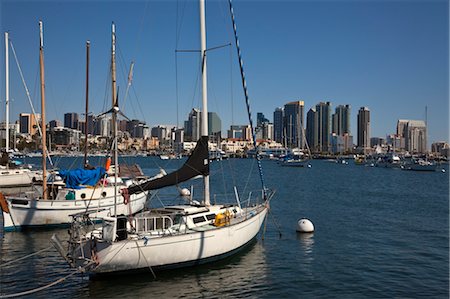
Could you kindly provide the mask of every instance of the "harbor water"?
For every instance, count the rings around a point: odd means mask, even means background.
[[[277,190],[272,202],[266,229],[262,228],[257,240],[240,253],[217,263],[157,273],[156,280],[150,272],[95,280],[77,274],[49,288],[26,296],[33,298],[123,298],[127,297],[180,298],[417,298],[449,298],[449,184],[448,165],[441,166],[437,172],[419,172],[354,165],[351,160],[348,165],[313,159],[311,168],[284,167],[273,161],[263,160],[264,180],[267,186]],[[0,297],[45,286],[73,272],[53,248],[23,260],[19,258],[49,247],[52,234],[57,233],[62,239],[67,238],[67,228],[57,228],[50,230],[34,230],[6,233],[0,237]],[[257,176],[249,178],[247,170],[257,174],[257,164],[251,159],[230,159],[211,163],[211,171],[213,175],[223,170],[225,174],[212,177],[211,185],[224,182],[229,187],[236,184],[239,192],[260,188],[261,184]],[[154,175],[162,167],[169,172],[182,164],[183,160],[161,160],[156,157],[129,157],[128,163],[138,162],[146,175]],[[315,233],[301,234],[296,232],[297,221],[301,218],[309,218],[315,226]],[[58,166],[62,168],[82,165],[76,158],[60,158]],[[191,181],[181,187],[190,188]],[[241,194],[241,202],[247,197]]]

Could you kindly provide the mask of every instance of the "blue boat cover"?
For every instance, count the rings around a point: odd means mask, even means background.
[[[91,170],[81,169],[80,168],[72,170],[60,170],[59,175],[65,180],[66,187],[75,189],[79,189],[83,188],[79,185],[88,186],[95,186],[99,180],[103,177],[106,172],[105,168],[101,167],[96,168]]]

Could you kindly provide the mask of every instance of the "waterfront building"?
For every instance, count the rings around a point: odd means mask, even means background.
[[[199,109],[193,108],[188,117],[188,120],[184,122],[185,138],[189,141],[196,141],[200,138],[201,134],[201,113]],[[208,135],[214,140],[221,140],[221,120],[216,112],[208,112]]]
[[[427,130],[425,122],[421,120],[408,120],[405,130],[406,135],[405,136],[405,149],[410,153],[427,153]]]
[[[317,124],[316,131],[317,137],[317,150],[323,153],[329,153],[331,149],[331,144],[330,140],[331,134],[331,106],[332,106],[331,102],[321,102],[316,105],[315,112],[316,110]]]
[[[58,120],[51,120],[49,123],[49,128],[51,129],[57,127],[62,127],[62,122]]]
[[[276,108],[273,114],[274,137],[274,140],[279,143],[283,143],[283,137],[284,109],[280,107]]]
[[[78,113],[65,113],[64,116],[64,127],[74,129],[79,129],[79,120]]]
[[[62,149],[79,150],[79,143],[81,131],[74,129],[63,127],[54,127],[49,130],[49,136],[52,144],[58,149]]]
[[[357,146],[359,149],[364,151],[370,148],[370,110],[366,107],[361,107],[358,112],[357,121],[357,128],[358,132],[357,133]]]
[[[371,137],[370,140],[370,147],[373,148],[377,146],[377,145],[381,146],[386,145],[386,140],[384,138],[378,137]]]
[[[236,125],[231,125],[229,130],[227,132],[227,138],[236,139],[243,139],[243,135],[244,135],[243,131],[246,126]]]
[[[332,133],[331,136],[330,140],[331,148],[331,152],[334,154],[346,154],[352,152],[353,148],[353,136],[352,136],[347,133],[343,134],[344,135],[339,135],[335,133]]]
[[[118,130],[124,132],[128,131],[128,120],[122,119],[120,120],[118,120]]]
[[[151,129],[151,137],[158,138],[161,144],[161,142],[168,141],[169,139],[170,131],[166,126],[162,125],[157,125],[159,126],[153,127]]]
[[[284,105],[284,118],[286,142],[286,146],[290,148],[294,148],[296,147],[302,149],[304,148],[304,101],[294,101]]]
[[[112,121],[110,116],[108,115],[104,115],[98,118],[97,117],[96,126],[96,135],[102,136],[103,137],[107,137],[111,136],[111,123]]]
[[[208,112],[208,134],[212,142],[215,142],[220,144],[221,138],[221,125],[222,125],[220,117],[218,116],[216,112]]]
[[[334,133],[340,136],[342,136],[345,134],[350,134],[350,105],[340,105],[336,107],[335,112],[332,116],[332,133]]]
[[[20,113],[19,118],[19,127],[20,133],[30,135],[34,135],[38,130],[37,126],[39,121],[40,121],[40,114]]]
[[[401,119],[400,118],[397,122],[396,133],[399,138],[400,142],[398,149],[399,151],[403,151],[406,150],[406,142],[405,138],[407,134],[406,130],[407,124],[409,120]]]
[[[200,114],[201,114],[200,110],[196,108],[193,108],[189,114],[187,122],[186,120],[184,126],[185,133],[185,137],[187,141],[196,141],[200,138],[201,118]]]
[[[311,151],[312,152],[320,152],[320,150],[318,146],[318,122],[317,113],[314,107],[309,110],[307,114],[306,127],[306,139],[308,144]]]
[[[267,123],[270,121],[266,118],[265,117],[263,113],[259,112],[257,114],[257,127],[260,127],[262,124]]]
[[[444,141],[440,141],[432,143],[431,148],[431,152],[445,157],[449,157],[449,150],[450,148],[449,143],[448,143]]]

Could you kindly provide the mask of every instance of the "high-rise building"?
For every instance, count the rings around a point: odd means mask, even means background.
[[[407,124],[409,120],[401,119],[400,118],[397,122],[397,124],[396,133],[399,138],[400,142],[399,147],[395,149],[401,151],[406,149],[405,144],[406,143],[405,138],[407,134],[406,130]]]
[[[294,101],[284,105],[284,119],[286,138],[286,142],[288,147],[293,148],[297,147],[303,149],[304,147],[304,101]]]
[[[348,105],[340,105],[336,107],[335,112],[332,116],[332,133],[334,133],[338,135],[338,136],[342,136],[345,134],[350,134],[350,106]]]
[[[425,122],[421,120],[408,120],[405,130],[406,134],[405,139],[405,148],[408,152],[413,153],[427,153],[427,128]]]
[[[265,118],[264,114],[260,112],[258,112],[257,115],[257,127],[260,127],[263,123],[267,123],[270,121],[266,118]]]
[[[371,148],[370,147],[370,112],[368,108],[366,107],[361,107],[358,112],[357,121],[357,131],[358,129],[357,136],[357,146],[358,148],[363,150]]]
[[[219,116],[218,116],[216,112],[208,112],[208,135],[216,141],[216,142],[220,142],[221,136],[221,120]]]
[[[318,150],[324,153],[327,153],[331,151],[331,102],[321,102],[316,105],[317,121],[317,144]]]
[[[188,120],[184,122],[185,137],[186,141],[196,141],[200,138],[201,134],[201,111],[195,108],[189,113]],[[208,112],[208,135],[213,138],[217,139],[221,139],[221,121],[217,113],[213,112]]]
[[[201,120],[200,115],[201,113],[199,109],[193,108],[191,112],[189,114],[187,122],[186,120],[184,125],[185,137],[186,141],[196,141],[200,138],[201,134],[200,127],[201,129]]]
[[[65,113],[64,116],[64,127],[74,129],[78,129],[78,120],[79,122],[78,114],[76,113]]]
[[[278,108],[276,108],[273,114],[274,137],[274,139],[276,142],[283,143],[283,125],[284,113],[284,109],[280,107]]]
[[[307,114],[306,127],[306,139],[310,149],[313,152],[320,152],[320,149],[318,145],[319,144],[318,139],[318,118],[317,113],[314,107],[309,110]]]

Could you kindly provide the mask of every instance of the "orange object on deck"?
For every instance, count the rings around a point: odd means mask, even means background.
[[[0,207],[3,212],[8,213],[9,213],[9,208],[5,198],[3,194],[3,193],[0,192]]]
[[[111,158],[107,158],[105,165],[106,172],[107,170],[108,172],[111,164]]]

